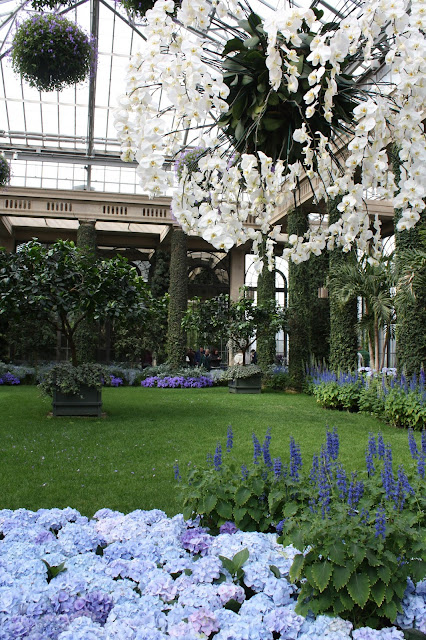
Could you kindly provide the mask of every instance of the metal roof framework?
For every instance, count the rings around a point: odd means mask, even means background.
[[[136,163],[126,164],[120,160],[120,149],[113,125],[112,111],[116,105],[117,96],[124,92],[124,78],[128,61],[144,44],[144,21],[128,13],[120,3],[113,0],[80,0],[60,11],[91,34],[97,44],[98,56],[97,70],[85,84],[72,86],[60,92],[41,92],[29,86],[13,73],[9,56],[12,38],[17,26],[29,16],[35,13],[29,0],[0,0],[0,150],[12,162],[12,186],[91,190],[141,194],[136,172]],[[339,0],[334,7],[329,0],[315,0],[310,4],[324,10],[324,21],[340,19],[360,10],[362,3],[358,0]],[[212,11],[211,23],[205,33],[199,34],[222,46],[226,38],[220,23]],[[250,4],[259,14],[265,16],[276,9],[279,0],[254,0]],[[304,4],[304,0],[292,5]]]

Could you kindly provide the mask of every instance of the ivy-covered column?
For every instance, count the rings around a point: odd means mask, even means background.
[[[75,340],[77,359],[79,363],[96,362],[99,339],[99,326],[97,322],[87,320],[83,320],[76,329]],[[80,221],[77,233],[77,247],[84,251],[85,253],[95,255],[97,248],[97,236],[96,232],[95,221]]]
[[[296,389],[301,390],[305,375],[305,368],[310,356],[310,288],[309,284],[310,268],[308,261],[297,264],[289,260],[289,296],[288,319],[289,345],[289,370],[291,385]],[[288,225],[287,230],[289,235],[295,234],[302,237],[308,228],[308,213],[301,208],[297,208],[288,215]]]
[[[422,366],[426,367],[426,292],[424,288],[415,292],[415,296],[407,295],[396,299],[396,350],[397,366],[400,371],[405,370],[407,375],[418,374]],[[396,209],[394,218],[395,232],[395,252],[397,272],[401,277],[406,271],[407,267],[416,253],[426,253],[426,209],[420,214],[421,218],[413,229],[400,231],[397,230],[397,224],[401,217],[401,211]],[[400,165],[398,153],[398,148],[393,148],[392,153],[392,161],[396,182],[399,182],[400,170]]]
[[[261,328],[256,341],[257,355],[257,364],[265,371],[268,366],[274,364],[276,353],[276,339],[275,330],[266,326]],[[257,304],[267,303],[270,301],[275,301],[275,270],[270,271],[268,268],[267,259],[263,259],[264,264],[262,272],[259,275],[257,285]]]
[[[186,350],[186,335],[181,325],[182,318],[187,309],[188,295],[187,254],[187,238],[185,233],[179,228],[176,227],[172,229],[171,238],[170,274],[169,297],[168,324],[168,330],[166,350],[168,363],[175,368],[182,366],[185,362]]]
[[[311,255],[308,263],[309,267],[310,309],[311,316],[310,323],[310,346],[311,356],[318,362],[324,362],[328,363],[330,352],[330,305],[329,298],[319,298],[319,288],[325,289],[326,283],[326,278],[329,268],[329,251],[323,251],[319,256]]]
[[[329,290],[330,318],[330,366],[333,370],[352,371],[356,369],[357,363],[358,340],[357,335],[357,301],[353,300],[344,305],[340,305],[337,301],[333,285],[330,285]],[[338,270],[339,266],[350,260],[356,261],[357,257],[354,251],[345,253],[339,248],[335,248],[329,255],[329,265],[330,271]],[[336,209],[339,202],[337,199],[329,203],[329,223],[331,224],[337,221],[340,217],[340,212]]]

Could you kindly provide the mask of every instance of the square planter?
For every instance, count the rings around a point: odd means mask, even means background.
[[[261,374],[257,374],[248,378],[237,378],[228,382],[229,393],[261,393]]]
[[[94,388],[83,385],[78,394],[67,395],[55,390],[53,394],[53,416],[92,416],[101,417],[102,409],[102,405],[101,392]]]

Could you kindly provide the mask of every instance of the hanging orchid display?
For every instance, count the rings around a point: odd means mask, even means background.
[[[424,206],[423,172],[426,155],[426,141],[422,123],[426,91],[425,74],[425,17],[420,0],[368,1],[359,15],[351,14],[338,22],[326,23],[321,10],[280,7],[263,21],[248,5],[229,0],[183,0],[177,7],[172,0],[158,0],[146,14],[146,47],[132,59],[128,69],[126,93],[120,97],[114,120],[125,161],[137,160],[141,185],[153,197],[172,189],[172,212],[186,232],[201,236],[216,248],[226,250],[251,240],[256,253],[265,234],[270,258],[281,227],[273,225],[279,211],[288,209],[295,201],[302,182],[308,182],[316,203],[337,199],[341,219],[328,226],[326,216],[303,237],[291,236],[284,255],[297,263],[328,248],[341,247],[345,252],[355,247],[375,258],[380,252],[380,220],[374,220],[372,228],[365,204],[366,194],[374,191],[375,197],[391,201],[401,212],[397,230],[411,229],[419,220]],[[178,176],[169,170],[177,156],[197,148],[196,166],[183,163]],[[398,149],[399,175],[394,174],[390,148]],[[212,37],[219,30],[224,39]]]

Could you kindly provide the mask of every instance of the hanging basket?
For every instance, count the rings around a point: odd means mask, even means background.
[[[61,90],[67,86],[81,82],[88,77],[96,61],[96,57],[93,45],[88,35],[81,30],[78,25],[55,13],[36,15],[22,23],[15,34],[12,45],[12,64],[14,71],[33,87],[41,91]]]
[[[2,188],[6,186],[9,182],[11,173],[10,166],[8,162],[5,157],[0,155],[0,188]]]
[[[155,3],[155,0],[121,0],[121,3],[129,13],[131,13],[141,18],[143,18],[148,10],[152,9]],[[176,16],[176,11],[180,6],[182,0],[175,0],[174,4],[175,4],[174,10],[170,12],[170,15]]]

